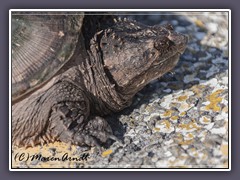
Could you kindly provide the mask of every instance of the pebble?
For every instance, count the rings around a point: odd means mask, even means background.
[[[226,130],[227,131],[225,127],[220,127],[222,128],[213,128],[211,131],[211,133],[216,134],[222,134],[222,135],[226,134]]]
[[[195,34],[195,36],[198,40],[202,40],[206,34],[207,33],[199,32]]]
[[[207,27],[209,30],[210,31],[213,33],[216,33],[218,29],[218,24],[216,23],[207,23]]]

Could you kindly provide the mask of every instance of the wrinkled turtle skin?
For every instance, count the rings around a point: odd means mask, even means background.
[[[187,44],[187,36],[174,31],[172,25],[158,26],[148,26],[125,19],[117,19],[111,15],[89,15],[81,13],[70,14],[64,13],[53,14],[49,13],[36,14],[28,12],[12,13],[12,141],[14,146],[25,147],[57,141],[69,142],[76,145],[101,146],[109,139],[116,139],[112,132],[111,128],[103,116],[110,113],[119,111],[129,106],[134,95],[151,81],[162,76],[176,65]]]

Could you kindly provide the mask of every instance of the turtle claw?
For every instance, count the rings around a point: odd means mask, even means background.
[[[104,144],[110,139],[115,141],[122,145],[123,145],[122,141],[120,139],[113,135],[111,127],[109,125],[106,120],[100,117],[95,117],[95,118],[90,120],[81,130],[76,132],[73,137],[72,140],[73,144],[80,145],[80,146],[85,145],[93,147],[94,145],[98,149],[100,150],[102,146],[102,144]]]
[[[117,142],[122,146],[123,146],[123,141],[115,136],[116,135],[109,135],[109,139],[113,140]]]
[[[100,117],[96,116],[93,120],[92,118],[85,127],[84,129],[92,136],[96,138],[96,139],[102,143],[106,143],[108,139],[111,139],[117,141],[119,140],[113,135],[112,130],[110,126],[106,120]]]

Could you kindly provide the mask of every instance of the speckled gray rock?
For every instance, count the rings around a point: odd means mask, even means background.
[[[169,15],[162,13],[155,15],[139,15],[130,17],[149,24],[156,24],[168,22],[172,23],[176,29],[189,35],[190,39],[186,51],[181,58],[177,67],[173,70],[174,74],[168,74],[143,89],[136,97],[134,103],[134,108],[125,110],[125,115],[119,114],[115,117],[126,126],[126,131],[123,135],[123,139],[129,139],[125,142],[124,149],[129,150],[124,152],[119,150],[115,152],[113,149],[111,160],[109,156],[99,157],[95,161],[100,162],[104,159],[109,159],[109,163],[103,167],[120,167],[125,168],[129,167],[148,168],[228,168],[228,51],[228,13],[223,12],[219,13],[210,12],[202,13],[187,12]],[[133,142],[138,149],[131,149]],[[90,167],[98,167],[92,161]],[[109,149],[115,148],[114,143]],[[136,161],[134,158],[141,159]]]

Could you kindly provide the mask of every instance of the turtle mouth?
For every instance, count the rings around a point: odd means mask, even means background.
[[[173,58],[175,62],[175,66],[179,60],[180,56],[183,54],[185,49],[184,50],[176,51],[176,53],[172,54],[169,56],[163,59],[162,60],[160,56],[157,56],[153,59],[155,59],[149,69],[159,67],[157,68],[161,68],[164,64],[168,64],[168,61],[171,62]]]
[[[177,50],[177,54],[179,54],[180,56],[185,52],[178,51]]]
[[[175,56],[176,56],[180,57],[185,51],[187,46],[188,40],[188,36],[178,33],[170,33],[167,38],[166,45],[168,45],[164,48],[167,49],[166,53],[164,53],[162,54],[161,48],[160,51],[158,47],[155,47],[155,43],[157,44],[161,44],[161,39],[160,41],[156,40],[153,47],[156,51],[155,56],[153,59],[153,63],[152,66],[153,66],[165,63],[170,59],[171,59]],[[176,57],[176,61],[178,60]]]
[[[162,69],[166,69],[165,72],[162,73],[166,73],[168,71],[167,69],[169,68],[163,68],[166,67],[172,67],[172,68],[178,63],[180,56],[184,53],[182,52],[176,52],[175,54],[163,60],[158,62],[158,63],[151,67],[155,69],[157,68],[158,70],[159,68]]]
[[[169,71],[173,69],[177,64],[180,56],[183,52],[176,52],[175,54],[165,59],[160,61],[157,59],[154,60],[158,63],[156,63],[152,64],[149,68],[137,76],[135,79],[143,79],[143,81],[138,84],[137,83],[137,88],[141,89],[143,87],[147,84],[155,79],[159,78]],[[134,83],[133,81],[132,83]]]

